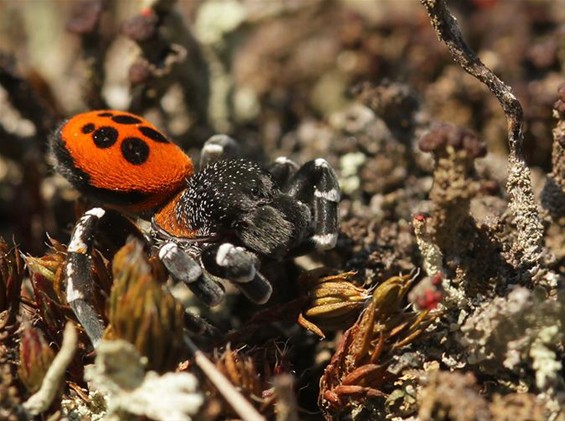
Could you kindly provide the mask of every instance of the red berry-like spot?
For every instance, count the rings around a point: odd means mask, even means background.
[[[425,222],[426,218],[426,215],[424,214],[417,214],[413,217],[415,221],[421,222]]]

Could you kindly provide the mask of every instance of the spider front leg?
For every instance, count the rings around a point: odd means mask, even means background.
[[[159,257],[162,262],[175,282],[182,282],[186,284],[192,292],[202,300],[207,306],[214,306],[219,304],[224,298],[224,289],[216,282],[209,277],[207,273],[203,271],[200,263],[196,260],[176,243],[170,240],[159,248]]]
[[[259,260],[256,255],[243,247],[237,246],[226,242],[213,245],[203,250],[201,257],[202,263],[205,269],[211,274],[219,278],[227,280],[235,284],[246,297],[258,304],[263,304],[268,301],[272,293],[272,287],[268,280],[257,270]]]
[[[331,249],[336,245],[338,234],[338,206],[340,198],[340,190],[337,177],[333,169],[325,159],[319,158],[308,162],[288,177],[288,182],[283,187],[284,192],[295,199],[308,205],[312,212],[313,234],[291,250],[289,254],[296,255],[305,254],[314,250],[326,250]],[[280,165],[291,166],[287,161],[278,159],[271,171],[276,173]],[[279,166],[275,165],[279,162]]]
[[[268,301],[272,292],[272,288],[269,282],[256,269],[258,260],[256,256],[244,248],[235,246],[230,243],[218,243],[204,248],[200,255],[201,264],[186,251],[172,241],[166,243],[160,248],[159,257],[175,281],[186,283],[196,296],[209,306],[217,305],[223,300],[224,291],[220,284],[213,279],[229,281],[233,283],[251,300],[259,304],[263,304]]]
[[[66,292],[67,301],[95,347],[101,338],[104,330],[104,326],[92,303],[93,297],[91,273],[91,258],[92,246],[96,229],[100,220],[107,213],[103,208],[93,208],[86,212],[79,220],[73,229],[70,242],[67,251],[68,252],[65,266]]]

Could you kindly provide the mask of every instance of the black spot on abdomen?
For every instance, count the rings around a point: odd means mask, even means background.
[[[121,149],[123,157],[130,163],[134,165],[140,165],[146,162],[149,156],[150,149],[146,142],[139,138],[134,137],[130,137],[123,140],[121,145]]]
[[[99,148],[103,149],[108,148],[115,144],[118,138],[119,133],[115,128],[108,126],[103,126],[94,131],[92,135],[95,145]]]
[[[127,115],[118,115],[113,117],[112,116],[112,121],[116,122],[115,123],[127,125],[134,124],[138,124],[142,122],[139,118]]]
[[[143,135],[156,142],[163,143],[169,143],[168,139],[162,134],[159,132],[149,127],[143,126],[138,128],[139,130]]]
[[[92,123],[89,123],[82,126],[81,130],[83,132],[81,133],[88,134],[94,131],[95,127],[96,126]]]

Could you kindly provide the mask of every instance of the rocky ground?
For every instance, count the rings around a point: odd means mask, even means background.
[[[281,420],[310,419],[533,420],[564,419],[565,298],[565,5],[563,1],[470,0],[448,1],[469,49],[459,51],[446,32],[442,43],[433,29],[452,28],[432,0],[238,1],[234,0],[129,2],[105,0],[7,2],[0,3],[0,235],[0,419],[27,419],[36,413],[39,419],[243,419],[236,402],[249,401],[265,418]],[[108,246],[101,239],[93,255],[94,304],[107,326],[105,340],[95,351],[66,301],[63,270],[71,228],[81,213],[91,205],[54,172],[47,140],[63,120],[83,110],[119,108],[147,117],[198,161],[200,147],[211,135],[224,132],[240,142],[243,156],[266,164],[283,155],[301,163],[322,156],[336,169],[342,191],[339,240],[334,250],[281,261],[263,261],[261,270],[274,286],[270,302],[256,307],[229,285],[226,302],[210,310],[183,288],[171,284],[152,252],[133,240]],[[221,391],[193,353],[196,345],[235,389],[235,404]],[[473,53],[516,94],[517,104],[486,69],[464,59]],[[100,237],[126,227],[125,221],[100,227]],[[467,66],[474,78],[453,60],[452,54]],[[190,341],[182,340],[188,327]]]

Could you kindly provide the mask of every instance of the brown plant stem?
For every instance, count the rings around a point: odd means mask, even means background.
[[[45,376],[39,391],[30,397],[27,401],[23,403],[23,408],[30,416],[35,416],[47,410],[53,401],[58,391],[66,370],[73,358],[77,348],[78,336],[75,327],[69,322],[66,326],[64,331],[63,340],[60,351],[55,357]]]
[[[294,379],[292,375],[288,374],[283,374],[276,377],[274,381],[274,386],[277,397],[277,416],[276,421],[299,421],[296,398],[293,387],[294,387]]]
[[[513,247],[514,265],[516,269],[530,270],[538,266],[542,255],[542,247],[543,229],[538,209],[534,199],[528,168],[524,161],[522,153],[523,141],[523,112],[519,101],[512,92],[510,87],[497,77],[489,68],[485,66],[470,47],[465,42],[455,19],[447,8],[444,0],[420,0],[428,13],[433,27],[439,39],[446,44],[453,59],[458,64],[467,72],[486,85],[499,101],[505,114],[507,121],[509,148],[509,170],[507,188],[510,199],[509,208],[513,216],[517,232],[517,244]]]
[[[266,420],[241,394],[215,366],[194,343],[187,335],[184,335],[184,340],[191,353],[193,354],[195,363],[217,389],[224,398],[236,413],[240,416],[243,421],[261,421]]]
[[[108,0],[83,0],[75,4],[72,15],[66,25],[67,30],[80,36],[82,51],[82,55],[85,65],[85,76],[86,82],[83,89],[84,93],[83,97],[89,109],[104,109],[109,107],[102,95],[102,90],[105,78],[104,59],[109,42],[100,31],[100,23],[102,16],[108,5]]]

